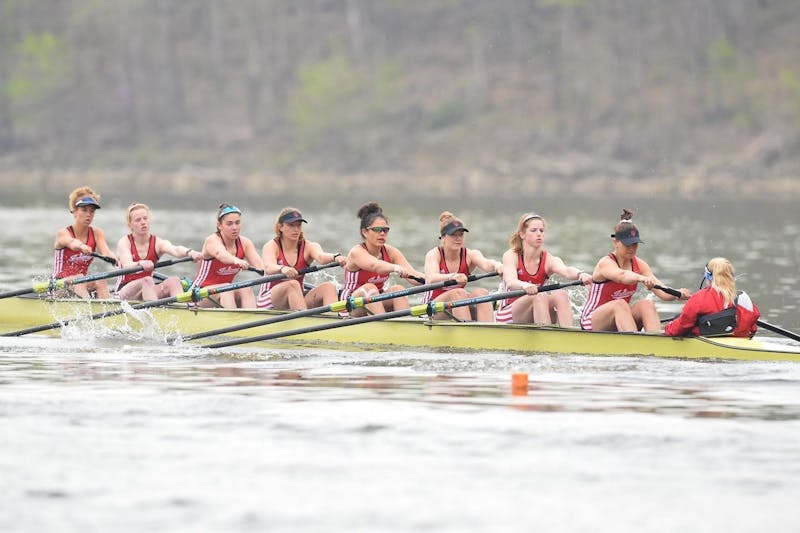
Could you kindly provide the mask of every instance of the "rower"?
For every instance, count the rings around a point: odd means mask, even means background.
[[[98,252],[112,262],[117,261],[107,243],[104,231],[92,225],[96,210],[100,208],[100,195],[87,185],[73,189],[68,198],[68,207],[74,219],[71,225],[57,231],[54,244],[54,260],[52,277],[69,279],[86,275],[94,257],[92,254]],[[68,290],[57,291],[53,296],[60,297],[71,295],[87,298],[93,295],[101,299],[108,299],[110,295],[106,280],[97,280],[83,284],[71,286]]]
[[[390,285],[386,283],[392,273],[414,284],[424,284],[424,274],[414,269],[399,249],[387,243],[390,229],[388,218],[377,203],[373,202],[364,205],[359,209],[357,215],[360,220],[360,230],[363,242],[352,247],[348,253],[345,269],[345,283],[339,299],[346,300],[351,297],[369,296],[385,292],[395,292],[402,289],[402,285]],[[376,314],[410,308],[408,298],[404,296],[384,301],[367,304],[365,308],[354,309],[352,316],[362,316],[368,312]]]
[[[643,284],[662,300],[669,301],[678,299],[687,300],[690,294],[687,288],[681,288],[679,298],[656,287],[665,285],[656,278],[647,262],[637,256],[638,245],[642,242],[639,231],[632,221],[633,211],[624,209],[611,237],[614,248],[613,252],[600,259],[594,269],[589,294],[581,316],[581,326],[583,330],[602,331],[617,331],[634,332],[643,328],[646,332],[660,332],[660,321],[653,301],[649,299],[642,299],[632,304],[630,303],[639,283]]]

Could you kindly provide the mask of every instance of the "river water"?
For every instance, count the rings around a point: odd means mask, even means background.
[[[800,366],[792,363],[697,361],[581,356],[330,350],[319,348],[239,348],[213,352],[188,345],[174,346],[95,328],[57,338],[38,336],[0,339],[0,475],[4,496],[0,508],[0,530],[5,531],[515,531],[798,531],[800,523],[795,507],[800,488]],[[767,320],[796,331],[800,326],[795,293],[800,245],[800,221],[792,209],[772,206],[659,204],[643,207],[639,224],[646,242],[639,251],[665,283],[697,289],[705,262],[716,254],[729,257],[737,268],[739,286],[751,294]],[[0,237],[0,291],[21,287],[48,274],[54,229],[71,222],[64,210],[5,208],[0,215],[5,232]],[[550,219],[549,249],[585,270],[610,249],[608,238],[618,209],[550,202],[544,215]],[[392,239],[417,266],[428,248],[435,245],[437,209],[391,210]],[[458,212],[470,230],[467,244],[499,258],[522,209],[505,212],[477,208]],[[355,215],[330,208],[305,211],[309,236],[331,250],[346,250],[358,237]],[[213,228],[213,212],[155,211],[154,232],[195,248]],[[244,232],[260,245],[268,238],[276,210],[245,210]],[[95,221],[115,241],[124,233],[123,210],[110,205],[99,211]],[[511,375],[517,371],[529,374],[528,390],[511,389]],[[191,266],[176,265],[171,273],[191,275]],[[658,306],[664,317],[678,310],[670,304]],[[572,297],[579,306],[584,294],[576,289]]]

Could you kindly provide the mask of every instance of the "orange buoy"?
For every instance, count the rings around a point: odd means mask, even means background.
[[[512,395],[527,395],[529,381],[528,380],[528,374],[520,372],[518,373],[512,373]]]

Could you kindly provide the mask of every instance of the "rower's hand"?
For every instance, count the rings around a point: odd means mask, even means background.
[[[196,263],[202,260],[203,260],[203,255],[200,251],[190,250],[187,255],[191,257],[192,261]]]
[[[81,244],[80,248],[79,246],[79,251],[83,254],[87,255],[91,255],[93,251],[93,249],[86,244]]]
[[[527,282],[522,282],[521,289],[525,290],[525,292],[529,295],[533,295],[537,294],[538,290],[538,288],[535,284]]]
[[[494,271],[498,274],[502,276],[503,270],[503,266],[502,262],[496,261],[494,261]]]
[[[406,279],[412,274],[399,265],[395,265],[393,271],[398,277]]]
[[[281,273],[285,275],[288,279],[293,279],[297,278],[299,274],[297,270],[297,269],[294,268],[290,266],[282,266],[280,270]]]
[[[250,267],[250,265],[246,260],[238,258],[236,258],[233,262],[234,265],[238,267],[242,270],[248,270]]]
[[[655,277],[651,276],[641,276],[640,283],[644,284],[647,288],[648,290],[652,290],[657,283],[658,285],[658,281]]]
[[[143,270],[148,272],[153,270],[154,268],[154,264],[152,261],[148,260],[142,260],[138,261]]]
[[[456,281],[457,284],[465,284],[468,282],[468,278],[466,274],[462,273],[456,273],[451,275],[449,279]]]
[[[688,300],[691,296],[691,292],[686,288],[680,288],[679,290],[681,294],[680,298],[678,299],[683,300]]]
[[[585,272],[581,272],[578,277],[578,278],[583,285],[587,285],[591,283],[592,281],[592,275]]]

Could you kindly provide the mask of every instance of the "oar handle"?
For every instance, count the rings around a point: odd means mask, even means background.
[[[179,258],[166,260],[155,263],[154,268],[158,268],[191,261],[193,259],[189,256]]]
[[[97,252],[91,252],[90,255],[97,258],[102,260],[110,264],[116,265],[117,263],[118,262],[114,259],[110,257],[101,254]]]
[[[667,287],[659,285],[654,285],[654,288],[660,290],[677,298],[681,298],[682,297],[682,293],[678,290],[670,287]]]
[[[247,268],[247,270],[258,274],[262,276],[266,275],[265,274],[265,271],[251,266]]]
[[[376,321],[407,316],[431,315],[441,310],[519,296],[526,294],[524,290],[511,291],[511,292],[491,294],[481,297],[472,298],[450,302],[442,302],[422,304],[406,309],[375,315],[370,315],[313,326],[278,332],[241,339],[236,339],[205,345],[206,348],[218,348],[256,342],[332,329]],[[582,285],[581,281],[577,280],[563,284],[558,283],[539,287],[539,292],[545,292],[576,285]],[[442,307],[438,304],[447,304]]]
[[[476,281],[478,280],[496,276],[500,275],[499,274],[499,273],[495,271],[490,271],[492,272],[487,272],[479,274],[469,275],[467,278],[469,282]]]

